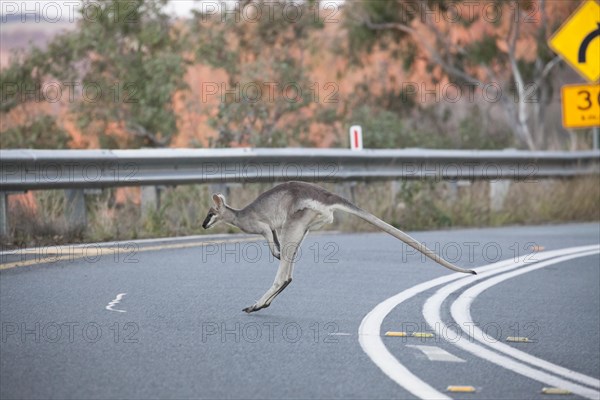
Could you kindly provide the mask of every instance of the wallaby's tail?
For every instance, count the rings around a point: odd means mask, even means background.
[[[335,205],[335,208],[349,213],[355,215],[377,227],[407,244],[448,269],[458,272],[476,274],[476,271],[464,269],[456,266],[445,260],[434,252],[407,234],[383,221],[371,214],[363,210],[349,202],[344,201],[344,204]]]

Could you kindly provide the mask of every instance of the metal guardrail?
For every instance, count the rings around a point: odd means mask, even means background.
[[[172,185],[199,183],[236,182],[270,182],[290,180],[322,181],[432,179],[461,180],[487,179],[492,180],[503,179],[520,180],[600,174],[600,151],[560,152],[536,152],[513,150],[491,151],[413,149],[389,150],[303,149],[299,148],[263,149],[238,148],[234,149],[155,149],[133,150],[0,150],[0,192],[45,189],[61,189],[102,188],[123,186]]]
[[[8,235],[7,195],[11,192],[44,189],[66,189],[66,219],[72,229],[83,229],[87,222],[84,189],[126,186],[142,186],[142,211],[156,205],[158,196],[157,185],[176,185],[198,183],[270,182],[292,180],[323,182],[424,179],[465,180],[490,179],[490,202],[493,209],[501,208],[511,180],[534,180],[542,178],[580,176],[600,173],[600,151],[570,152],[533,152],[513,150],[492,151],[442,150],[417,149],[387,150],[305,149],[296,148],[274,149],[239,149],[156,149],[134,150],[0,150],[0,236]]]

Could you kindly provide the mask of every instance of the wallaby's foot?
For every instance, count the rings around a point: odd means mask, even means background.
[[[267,307],[268,307],[276,296],[277,296],[291,283],[292,279],[293,278],[289,278],[288,280],[284,282],[280,288],[271,296],[267,300],[265,303]]]
[[[256,304],[253,305],[245,308],[242,311],[249,313],[253,312],[269,307],[270,304],[265,304],[261,306],[259,306]]]
[[[274,298],[278,295],[291,283],[292,279],[293,278],[290,278],[282,284],[280,288],[269,297],[263,304],[255,303],[254,305],[244,308],[242,311],[249,313],[257,311],[261,309],[269,307]]]

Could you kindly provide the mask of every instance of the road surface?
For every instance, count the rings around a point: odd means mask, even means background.
[[[105,247],[98,245],[56,247],[3,253],[0,268],[0,398],[94,398],[355,398],[368,399],[432,397],[465,398],[549,398],[541,390],[553,387],[571,392],[559,398],[600,398],[600,289],[599,224],[577,224],[419,232],[412,235],[459,266],[479,269],[479,276],[456,274],[420,256],[390,236],[378,233],[309,235],[302,246],[292,283],[268,308],[249,315],[241,312],[271,285],[277,266],[262,241],[244,235],[120,243]],[[475,394],[447,391],[452,386],[472,386]],[[403,332],[408,336],[385,336],[386,332]]]

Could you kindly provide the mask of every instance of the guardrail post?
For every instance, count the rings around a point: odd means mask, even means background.
[[[355,190],[356,182],[343,182],[341,185],[341,196],[354,203],[355,203]]]
[[[387,211],[386,218],[389,219],[393,219],[396,213],[397,209],[397,198],[402,186],[401,182],[398,180],[392,180],[390,184],[390,206]]]
[[[391,204],[395,204],[398,192],[400,191],[401,187],[401,183],[397,180],[392,180],[390,186],[390,188]]]
[[[456,203],[458,199],[458,190],[459,184],[458,186],[458,181],[457,179],[446,182],[447,193],[449,201],[452,203]]]
[[[8,217],[8,213],[7,194],[3,192],[0,192],[0,236],[8,236],[9,224]]]
[[[157,186],[141,186],[141,205],[142,217],[145,218],[148,214],[148,213],[156,211],[159,207],[159,191]]]
[[[511,180],[501,179],[499,180],[494,180],[489,182],[490,207],[491,211],[500,211],[503,209],[505,200],[508,194],[510,188]]]
[[[66,217],[69,228],[70,229],[77,232],[82,232],[85,228],[87,223],[86,206],[85,204],[84,189],[65,189],[66,203]]]

